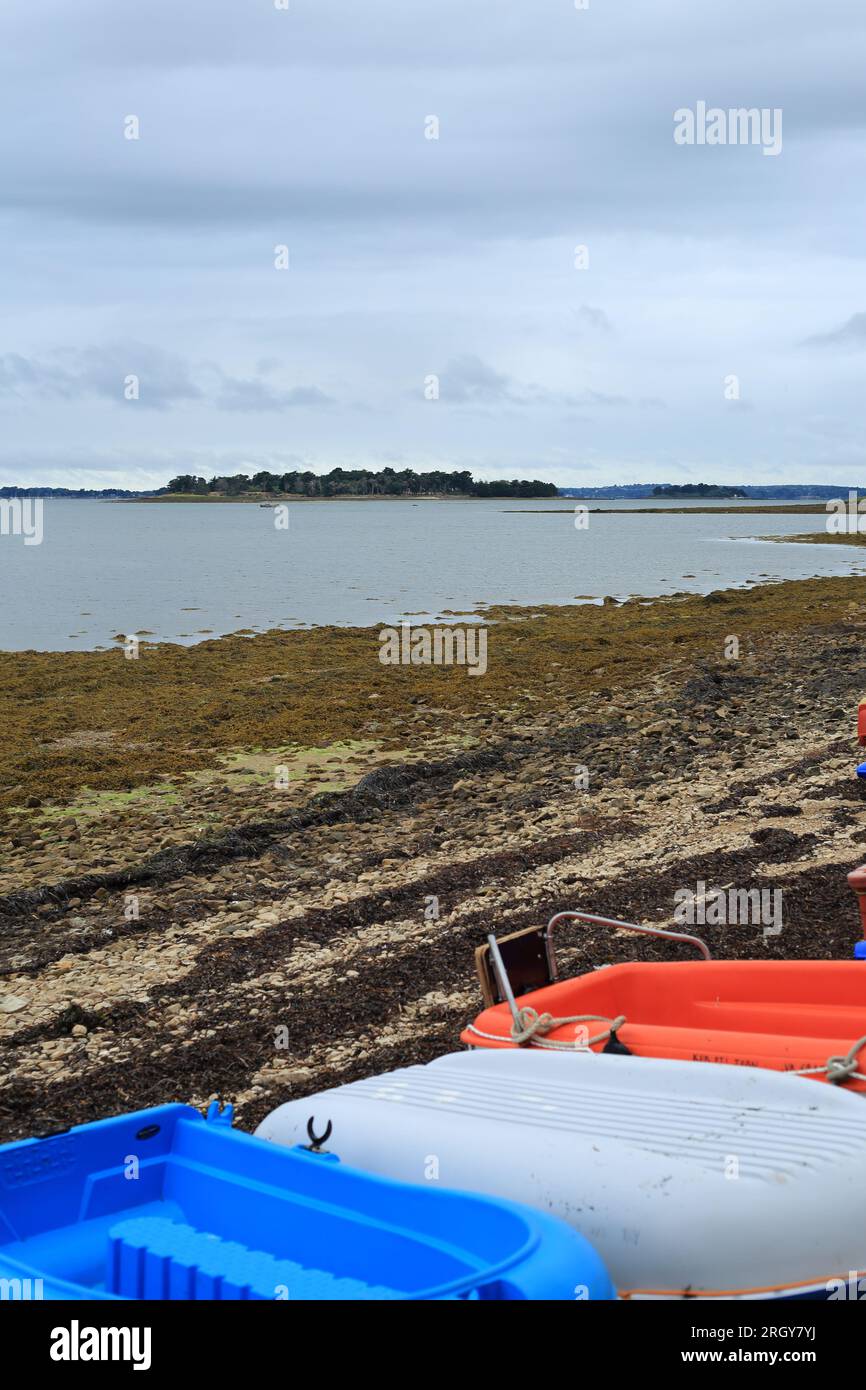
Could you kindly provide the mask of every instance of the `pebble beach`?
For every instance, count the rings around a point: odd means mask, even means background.
[[[279,1101],[452,1050],[479,1003],[472,953],[490,930],[506,933],[570,907],[647,923],[670,923],[676,889],[697,883],[783,889],[784,923],[776,937],[748,925],[701,929],[717,956],[846,958],[858,933],[857,907],[844,875],[861,860],[866,804],[855,777],[854,710],[866,686],[863,613],[856,580],[839,577],[648,601],[487,612],[489,667],[481,680],[455,668],[381,666],[375,629],[319,629],[204,642],[192,648],[143,643],[135,662],[121,653],[4,653],[0,795],[5,806],[0,863],[0,1140],[171,1100],[202,1106],[216,1096],[236,1102],[240,1126],[251,1129]],[[574,970],[623,959],[668,959],[681,947],[582,927],[561,940],[561,962]]]

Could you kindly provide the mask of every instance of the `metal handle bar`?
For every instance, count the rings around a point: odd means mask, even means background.
[[[552,939],[553,929],[559,922],[569,919],[619,929],[623,929],[660,938],[683,942],[695,946],[705,960],[712,960],[711,954],[705,942],[698,937],[665,929],[636,924],[578,911],[564,911],[554,915],[548,923],[545,932],[549,961],[552,973],[555,977],[555,956]]]

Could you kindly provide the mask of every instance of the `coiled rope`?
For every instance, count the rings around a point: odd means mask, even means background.
[[[866,1076],[859,1072],[857,1059],[860,1052],[866,1045],[866,1034],[852,1045],[847,1054],[843,1056],[831,1056],[824,1066],[798,1069],[795,1074],[807,1076],[826,1074],[827,1080],[830,1084],[842,1084],[849,1080],[866,1081]]]
[[[526,1045],[553,1050],[584,1051],[595,1044],[609,1039],[626,1021],[626,1016],[620,1015],[613,1019],[596,1015],[580,1015],[556,1017],[546,1012],[541,1014],[527,1005],[519,1010],[508,1038],[482,1031],[473,1024],[469,1024],[467,1030],[481,1038],[500,1043],[509,1041],[518,1046]],[[603,1023],[607,1025],[601,1032],[583,1041],[566,1042],[546,1039],[546,1034],[566,1025],[592,1022]]]

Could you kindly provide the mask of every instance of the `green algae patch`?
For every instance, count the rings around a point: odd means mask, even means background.
[[[153,786],[140,786],[127,792],[93,791],[89,788],[84,788],[65,806],[47,805],[34,812],[33,821],[39,820],[45,829],[50,830],[54,822],[64,820],[71,815],[79,822],[95,821],[118,812],[159,810],[168,806],[177,805],[181,799],[178,791],[164,784]]]
[[[225,788],[227,780],[232,790],[273,789],[278,785],[316,785],[316,791],[342,791],[352,785],[364,771],[382,763],[376,757],[379,745],[370,741],[348,741],[317,748],[288,747],[242,751],[218,757],[213,768],[180,775],[177,780],[136,787],[128,791],[95,791],[85,786],[65,805],[45,805],[31,811],[31,824],[41,832],[51,833],[55,824],[73,816],[81,828],[107,817],[136,813],[140,815],[159,814],[167,808],[194,802],[197,791],[214,786]],[[21,806],[9,809],[27,813],[28,807]]]
[[[229,776],[233,785],[267,788],[282,785],[317,783],[317,791],[342,791],[354,784],[361,772],[371,766],[379,746],[373,741],[357,741],[349,740],[320,747],[287,747],[264,750],[242,751],[220,759],[218,767],[213,771],[192,774],[190,781],[195,783],[222,782]]]
[[[123,793],[222,769],[220,759],[250,761],[240,750],[319,750],[376,745],[378,759],[423,756],[456,739],[478,737],[541,709],[567,720],[575,700],[596,693],[600,718],[615,691],[620,703],[657,672],[707,659],[722,659],[727,636],[749,637],[759,660],[762,640],[779,632],[803,633],[862,614],[863,580],[846,577],[775,584],[702,596],[629,601],[622,605],[487,609],[487,671],[473,678],[465,666],[382,665],[378,627],[271,631],[252,637],[230,636],[189,647],[142,642],[137,660],[126,659],[122,651],[0,653],[0,806],[21,807],[33,801],[68,804],[81,793]],[[335,782],[346,770],[334,764]]]

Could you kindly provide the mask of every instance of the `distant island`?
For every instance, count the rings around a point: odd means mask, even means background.
[[[556,485],[538,480],[509,480],[475,481],[469,471],[435,471],[420,473],[410,469],[396,470],[390,467],[375,471],[363,469],[348,470],[337,467],[324,475],[308,471],[277,474],[262,470],[251,476],[241,474],[206,479],[193,475],[180,475],[170,480],[166,491],[169,496],[239,498],[246,496],[326,498],[345,497],[485,497],[530,498],[555,497],[560,494]]]
[[[717,485],[705,484],[633,483],[594,486],[562,487],[558,489],[560,496],[583,499],[603,499],[608,500],[661,497],[732,497],[765,500],[813,500],[820,501],[847,496],[848,492],[858,490],[857,485],[795,484],[742,485],[727,488]],[[864,487],[860,484],[859,491],[864,492]]]
[[[560,491],[555,484],[536,480],[517,479],[484,481],[475,480],[468,470],[417,472],[411,469],[347,470],[337,467],[324,475],[302,470],[279,474],[263,470],[251,475],[216,476],[208,479],[195,475],[177,475],[166,486],[142,490],[115,488],[97,489],[8,485],[0,487],[0,499],[19,498],[48,498],[132,501],[273,501],[281,499],[366,498],[556,498]]]
[[[701,484],[663,485],[654,485],[652,497],[675,498],[727,499],[748,497],[746,491],[742,488],[700,483]]]
[[[131,490],[116,488],[93,489],[38,486],[25,487],[8,485],[0,487],[0,498],[6,499],[15,498],[127,499],[132,500],[164,494],[166,489]]]

